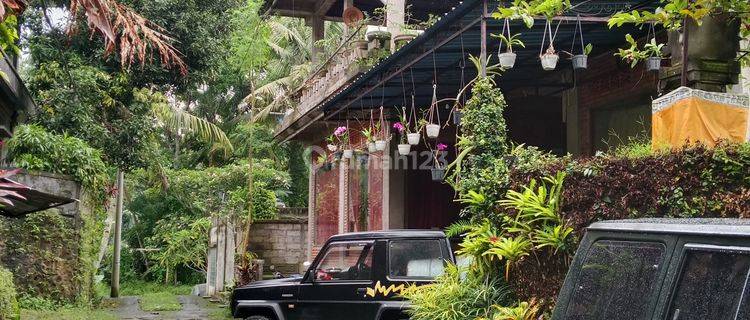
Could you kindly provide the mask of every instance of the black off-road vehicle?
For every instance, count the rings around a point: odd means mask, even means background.
[[[409,318],[403,313],[408,303],[399,298],[399,294],[407,285],[428,283],[442,273],[446,262],[454,262],[454,257],[444,233],[437,231],[403,230],[344,234],[331,237],[311,264],[304,276],[256,282],[234,289],[231,306],[234,317],[255,320],[361,320],[392,320]]]
[[[721,320],[750,319],[750,220],[726,219],[638,219],[594,223],[590,226],[578,250],[560,293],[553,315],[554,320],[644,320],[648,319],[673,320]]]

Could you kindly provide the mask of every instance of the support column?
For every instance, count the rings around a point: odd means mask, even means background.
[[[390,230],[390,184],[391,162],[391,145],[390,140],[386,140],[386,147],[384,152],[383,150],[382,161],[382,171],[383,175],[382,188],[382,230]],[[390,131],[390,125],[386,125],[386,130]]]
[[[405,0],[386,0],[387,12],[386,25],[387,29],[391,34],[391,50],[393,53],[396,49],[395,45],[394,40],[396,36],[402,34],[402,30],[406,24],[405,17],[405,12],[406,8],[405,4]]]
[[[324,24],[324,20],[319,16],[312,16],[309,23],[312,28],[311,60],[314,64],[319,62],[319,55],[321,52],[321,50],[316,44],[318,41],[324,39],[325,33]]]
[[[115,228],[114,248],[112,268],[111,291],[110,295],[113,299],[119,297],[120,281],[120,271],[121,249],[122,216],[123,212],[124,181],[124,174],[122,170],[118,170],[117,175],[117,196]]]
[[[341,234],[346,232],[346,216],[347,212],[346,207],[347,207],[346,202],[347,185],[346,183],[347,169],[346,161],[342,158],[339,164],[339,171],[338,206],[338,233]]]
[[[308,216],[307,245],[306,249],[307,253],[307,261],[312,261],[313,257],[312,255],[313,247],[314,240],[316,236],[316,224],[315,226],[316,218],[316,201],[315,203],[316,193],[315,183],[316,175],[316,168],[311,154],[310,165],[309,164],[308,198]]]

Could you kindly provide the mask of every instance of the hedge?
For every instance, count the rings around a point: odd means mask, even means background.
[[[713,149],[698,145],[678,150],[658,152],[654,154],[634,157],[610,156],[605,155],[580,160],[552,157],[531,149],[524,149],[517,153],[516,163],[511,171],[511,188],[518,189],[531,179],[553,174],[562,170],[568,172],[564,185],[562,213],[579,239],[584,235],[585,228],[595,221],[606,220],[652,217],[669,217],[686,218],[703,217],[744,218],[750,216],[750,144],[733,144],[723,143]],[[522,263],[513,277],[512,285],[521,299],[540,298],[554,302],[565,277],[568,267],[565,257],[539,256]]]

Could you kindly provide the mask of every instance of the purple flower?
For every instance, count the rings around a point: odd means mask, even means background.
[[[347,129],[345,126],[342,126],[335,129],[334,134],[337,137],[339,137],[346,133]]]
[[[403,133],[403,132],[405,129],[404,125],[400,122],[397,122],[393,124],[393,128],[397,130],[399,133]]]
[[[437,146],[437,150],[439,151],[443,151],[447,150],[447,145],[442,143],[438,143]]]

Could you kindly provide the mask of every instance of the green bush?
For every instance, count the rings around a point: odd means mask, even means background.
[[[504,306],[513,304],[511,292],[503,281],[499,279],[490,279],[473,272],[469,272],[462,276],[463,270],[454,265],[449,265],[446,269],[444,274],[438,277],[435,283],[422,286],[413,286],[406,289],[402,295],[411,302],[411,308],[407,311],[413,320],[460,320],[488,318],[494,313],[496,305]]]
[[[108,182],[107,169],[102,159],[102,155],[100,151],[89,146],[85,141],[71,136],[54,134],[37,125],[19,125],[15,130],[13,137],[8,140],[9,156],[12,163],[18,167],[33,171],[41,171],[69,175],[79,181],[96,195],[98,200],[105,200]]]
[[[276,195],[272,191],[264,189],[260,189],[258,190],[254,190],[253,195],[253,220],[265,220],[276,219],[278,216],[278,209],[276,201]]]
[[[472,89],[472,96],[467,102],[463,110],[462,131],[458,145],[461,149],[456,161],[449,166],[453,172],[452,176],[455,180],[454,187],[461,197],[465,196],[471,191],[481,194],[487,198],[490,203],[494,203],[504,195],[508,181],[508,168],[505,159],[509,151],[507,139],[507,131],[503,113],[506,103],[500,89],[495,87],[495,83],[490,77],[477,80]],[[468,208],[462,211],[462,216],[481,219],[486,216],[487,212],[481,212]]]
[[[0,266],[0,319],[5,319],[10,320],[19,318],[19,308],[17,300],[15,286],[13,282],[13,274]]]

